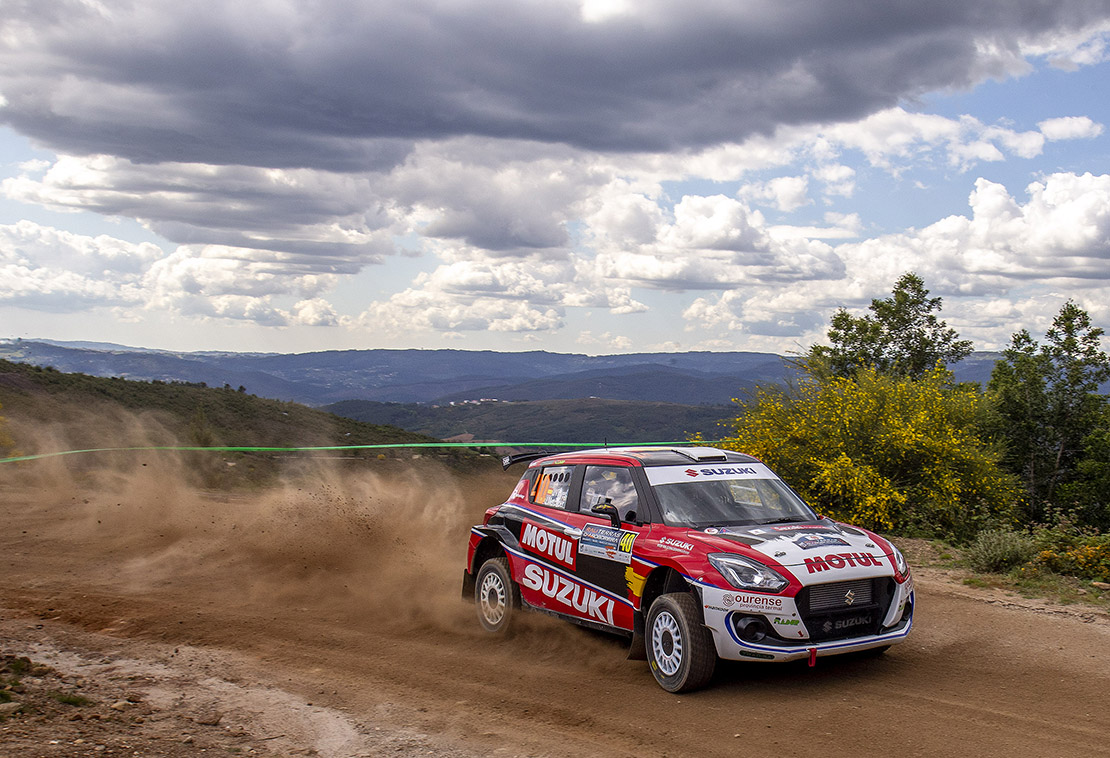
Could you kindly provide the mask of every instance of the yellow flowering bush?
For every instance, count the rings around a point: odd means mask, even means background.
[[[894,376],[864,367],[850,377],[811,374],[792,388],[765,387],[748,400],[736,400],[744,412],[734,420],[735,436],[724,441],[725,446],[757,456],[773,467],[815,507],[834,517],[876,529],[969,539],[988,523],[1009,520],[1019,492],[1015,479],[1000,468],[998,452],[977,435],[977,420],[981,417],[983,397],[976,387],[953,384],[950,373],[939,368],[918,379]]]
[[[1057,573],[1088,579],[1110,581],[1110,534],[1088,538],[1080,543],[1071,547],[1041,550],[1034,562]]]

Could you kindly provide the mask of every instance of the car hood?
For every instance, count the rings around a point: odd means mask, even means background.
[[[722,527],[688,532],[687,537],[719,550],[725,541],[741,544],[749,549],[736,552],[746,553],[752,551],[769,560],[793,571],[805,584],[814,581],[832,581],[884,574],[893,574],[893,558],[886,552],[885,543],[878,542],[874,536],[856,528],[826,520],[821,522],[759,525],[738,527]]]

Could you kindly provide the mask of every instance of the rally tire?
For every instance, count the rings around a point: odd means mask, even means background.
[[[475,603],[480,624],[486,631],[496,634],[505,635],[511,630],[514,617],[519,611],[521,605],[519,589],[512,579],[508,560],[503,557],[487,559],[479,569],[475,581]]]
[[[650,668],[658,684],[666,691],[676,693],[694,690],[705,686],[711,678],[717,661],[717,656],[711,633],[702,623],[697,603],[692,594],[681,592],[661,595],[652,603],[646,620],[645,645]]]

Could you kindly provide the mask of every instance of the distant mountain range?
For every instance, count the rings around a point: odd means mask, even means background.
[[[761,384],[788,382],[797,375],[789,360],[776,354],[751,352],[646,353],[598,356],[537,351],[517,352],[446,350],[349,350],[293,354],[160,351],[103,343],[18,339],[0,341],[0,358],[96,376],[239,387],[254,395],[318,406],[349,400],[401,403],[447,403],[481,399],[536,401],[588,398],[697,405],[725,405]],[[957,380],[985,382],[999,354],[978,352],[955,367]]]
[[[707,440],[715,440],[728,435],[730,429],[721,423],[738,415],[737,406],[707,405],[686,405],[673,403],[586,398],[531,401],[471,401],[449,405],[383,403],[361,400],[350,400],[324,406],[320,409],[343,417],[372,424],[393,426],[443,439],[456,439],[461,442],[488,441],[534,441],[576,443],[614,443],[619,444],[684,440],[697,433]]]

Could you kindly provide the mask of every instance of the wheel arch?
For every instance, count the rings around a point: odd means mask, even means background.
[[[462,592],[462,597],[467,600],[474,601],[475,580],[478,570],[489,558],[508,557],[503,545],[495,536],[485,535],[475,548],[471,556],[471,560],[464,573]]]
[[[700,623],[704,623],[702,612],[700,595],[688,579],[675,569],[668,566],[659,566],[652,570],[646,578],[641,596],[640,609],[634,616],[634,634],[641,639],[645,629],[645,620],[652,603],[659,595],[677,592],[687,592],[694,596],[699,613]]]

